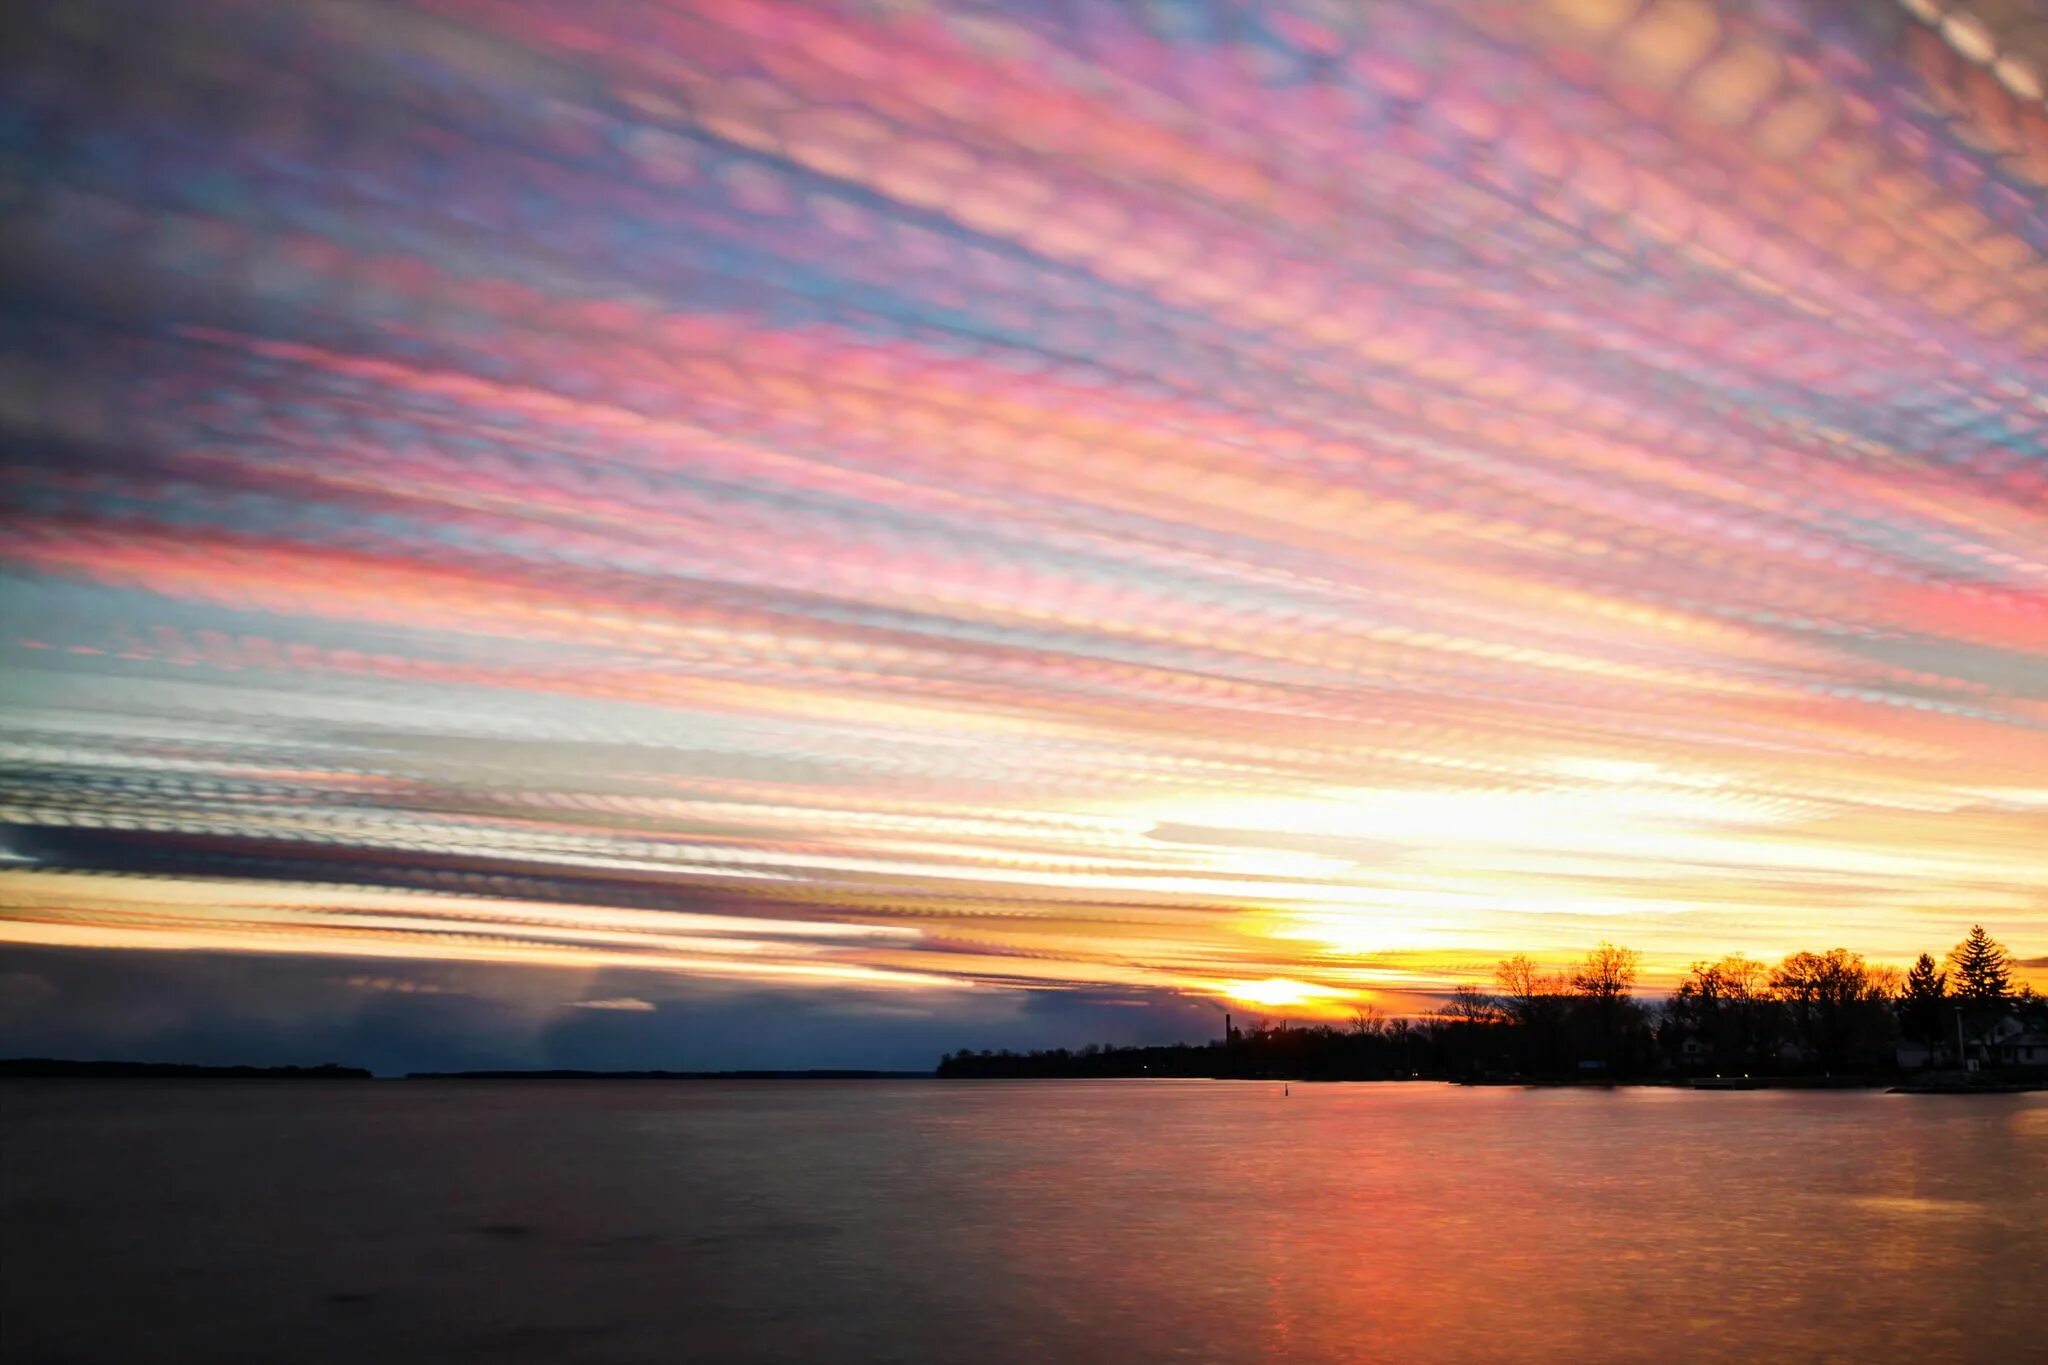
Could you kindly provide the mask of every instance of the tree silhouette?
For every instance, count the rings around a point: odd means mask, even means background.
[[[1768,997],[1769,970],[1763,963],[1737,954],[1713,963],[1694,963],[1667,1005],[1667,1020],[1677,1031],[1678,1038],[1691,1038],[1716,1065],[1748,1070],[1762,1065],[1777,1037],[1775,1005]]]
[[[1531,1074],[1557,1071],[1563,1067],[1563,1033],[1568,1003],[1568,982],[1562,975],[1544,972],[1532,958],[1517,954],[1496,964],[1495,979],[1501,1004],[1517,1028],[1523,1071]]]
[[[1533,959],[1524,954],[1503,959],[1495,966],[1495,982],[1509,1009],[1519,1017],[1525,1016],[1532,1010],[1534,1002],[1546,996],[1560,993],[1561,982],[1551,976],[1544,974]]]
[[[1456,1023],[1488,1027],[1505,1021],[1504,1012],[1494,998],[1475,985],[1465,984],[1455,988],[1450,999],[1440,1012],[1443,1017]]]
[[[1973,925],[1969,935],[1948,953],[1948,960],[1955,973],[1955,995],[1959,1000],[1976,1007],[1994,1006],[2004,1002],[2012,995],[2011,956],[2006,948],[1988,935],[1981,925]]]
[[[1633,949],[1619,947],[1604,940],[1592,950],[1574,971],[1571,978],[1572,988],[1591,1001],[1618,1002],[1628,996],[1637,975],[1639,956]]]
[[[1616,946],[1604,940],[1589,953],[1572,973],[1571,983],[1574,990],[1585,1002],[1594,1022],[1596,1035],[1603,1048],[1609,1067],[1619,1064],[1623,1027],[1630,1014],[1630,993],[1638,970],[1639,956],[1634,950]]]
[[[1896,973],[1871,970],[1860,955],[1839,948],[1820,954],[1799,951],[1786,957],[1772,976],[1771,987],[1786,1004],[1800,1042],[1831,1071],[1842,1068],[1852,1055],[1873,1050],[1891,1022],[1887,1004]]]
[[[1952,1037],[1959,1003],[1981,1033],[1987,1015],[2014,1012],[2029,1029],[2046,1023],[2037,995],[2011,984],[2018,965],[1979,927],[1952,954],[1954,972],[1924,953],[1908,973],[1873,966],[1848,949],[1793,953],[1774,968],[1740,954],[1695,964],[1659,1009],[1635,998],[1638,958],[1634,951],[1603,942],[1568,972],[1549,972],[1522,954],[1496,964],[1493,990],[1469,982],[1446,994],[1439,1008],[1419,1017],[1388,1016],[1361,1002],[1344,1023],[1257,1020],[1240,1031],[1228,1015],[1223,1039],[1147,1047],[1103,1045],[1025,1053],[958,1052],[941,1059],[939,1075],[962,1077],[1202,1077],[1372,1080],[1411,1077],[1473,1081],[1577,1079],[1589,1061],[1602,1084],[1660,1075],[1682,1077],[1712,1072],[1766,1078],[1805,1071],[1868,1081],[1899,1068],[1895,1044],[1902,1031],[1926,1043]],[[1802,1044],[1795,1054],[1780,1047],[1788,1036]],[[1996,1004],[1970,1008],[1973,998]]]
[[[1898,1009],[1902,1030],[1913,1040],[1931,1047],[1943,1036],[1944,1008],[1947,998],[1947,973],[1940,970],[1930,954],[1922,953],[1907,974]]]

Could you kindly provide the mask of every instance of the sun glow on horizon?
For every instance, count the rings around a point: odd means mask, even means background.
[[[1352,992],[1293,979],[1275,977],[1262,980],[1216,983],[1216,988],[1225,998],[1246,1004],[1281,1010],[1328,1010],[1340,1004],[1355,1001],[1358,997]]]

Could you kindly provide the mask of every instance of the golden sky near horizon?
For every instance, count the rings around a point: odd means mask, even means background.
[[[1603,939],[1637,947],[1653,985],[1698,959],[1844,946],[1898,964],[1985,924],[2048,981],[2048,29],[2013,6],[1708,4],[1704,0],[1106,5],[450,0],[289,8],[207,1],[33,7],[0,85],[10,203],[0,247],[17,266],[0,323],[0,942],[630,968],[817,991],[1168,990],[1312,1013],[1423,999],[1518,951],[1562,963]]]

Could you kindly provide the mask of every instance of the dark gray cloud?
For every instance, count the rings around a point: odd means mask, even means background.
[[[1919,635],[1863,637],[1848,634],[1833,641],[1837,648],[1899,667],[1947,677],[1958,677],[1990,687],[1994,692],[2020,698],[2048,698],[2048,671],[2038,654],[1960,640]],[[1919,689],[1944,700],[1949,694],[1938,689]]]
[[[0,951],[0,1055],[268,1065],[344,1062],[391,1075],[408,1071],[534,1067],[614,1069],[843,1068],[923,1069],[954,1048],[1024,1048],[1196,1040],[1220,1032],[1220,1010],[1211,1002],[1143,991],[948,991],[929,994],[766,990],[658,973],[234,954],[11,947]]]

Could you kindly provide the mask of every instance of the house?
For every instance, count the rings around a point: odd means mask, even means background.
[[[2007,1015],[1992,1023],[1967,1044],[1966,1054],[1972,1065],[1988,1067],[2048,1067],[2048,1034],[2038,1023],[2013,1015]]]
[[[2006,1035],[1990,1045],[1990,1063],[1996,1066],[2048,1067],[2048,1031],[2037,1029],[2025,1029],[2019,1032]]]
[[[1969,1067],[2048,1067],[2048,1031],[2041,1026],[2043,1021],[2009,1014],[1999,1018],[1967,1040],[1963,1051]],[[1896,1049],[1897,1064],[1903,1069],[1946,1068],[1956,1065],[1953,1041],[1944,1038],[1931,1044],[1909,1040],[1900,1042]]]

